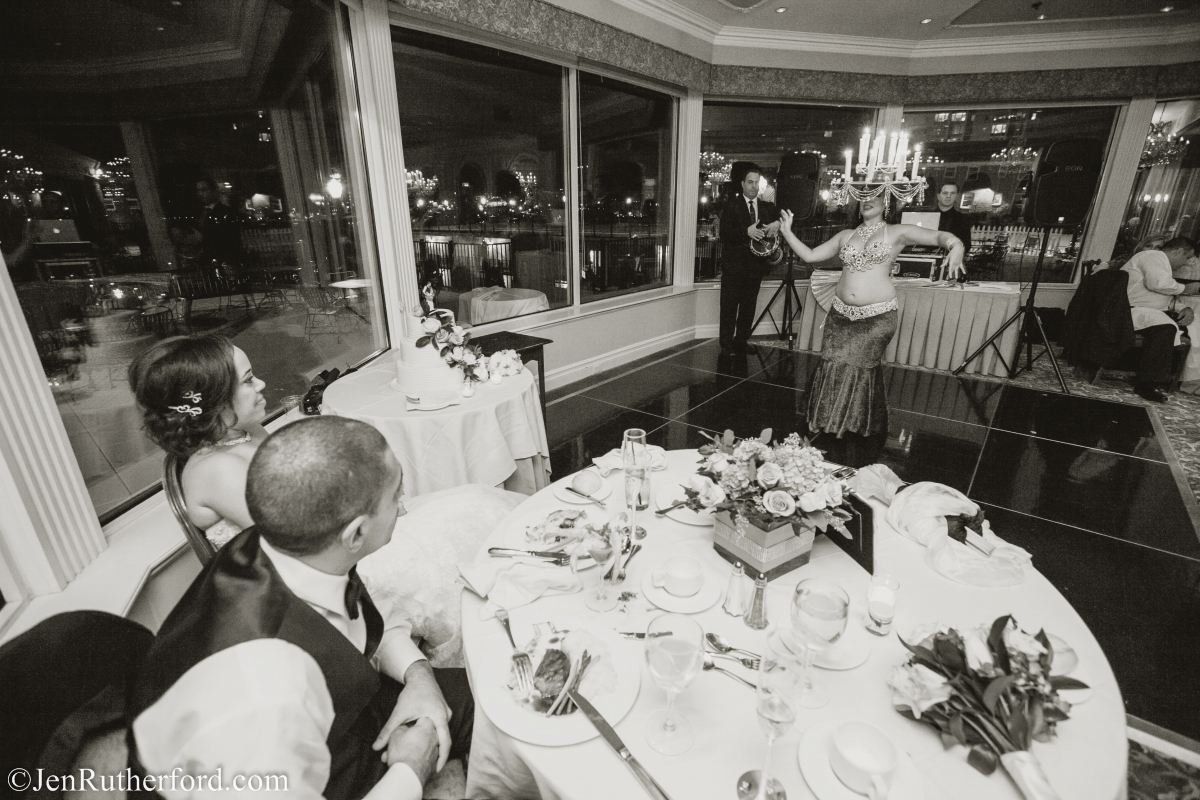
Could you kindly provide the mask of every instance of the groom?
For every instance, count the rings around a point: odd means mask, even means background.
[[[217,771],[224,793],[262,789],[247,776],[286,776],[287,793],[296,797],[356,800],[363,797],[421,798],[423,783],[450,758],[468,751],[474,707],[463,670],[433,670],[412,641],[409,624],[391,608],[376,607],[357,575],[355,564],[389,542],[398,515],[403,514],[400,467],[380,432],[363,422],[323,415],[289,424],[269,437],[256,452],[247,475],[247,505],[256,524],[231,540],[194,582],[161,628],[133,691],[131,703],[133,762],[146,775],[191,775],[210,790]],[[156,787],[165,798],[191,795],[187,781],[172,780]]]

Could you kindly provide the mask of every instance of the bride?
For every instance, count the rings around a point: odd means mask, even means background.
[[[166,338],[142,352],[129,367],[129,382],[142,412],[146,433],[155,443],[183,463],[181,483],[188,515],[218,549],[252,523],[245,499],[246,476],[251,459],[268,434],[261,424],[266,417],[265,383],[257,378],[245,353],[222,335],[201,335]],[[386,597],[403,609],[433,666],[463,666],[458,608],[460,587],[456,582],[458,561],[470,560],[496,524],[526,498],[522,495],[481,485],[465,485],[405,500],[391,542],[358,564],[359,572],[374,598]]]
[[[806,247],[792,231],[793,213],[781,209],[781,232],[793,251],[807,263],[820,262],[838,256],[843,268],[826,322],[820,362],[811,382],[807,416],[811,432],[830,432],[841,438],[847,432],[869,437],[887,431],[888,411],[882,367],[883,354],[897,328],[898,304],[890,276],[894,261],[903,248],[910,245],[940,246],[948,249],[948,277],[953,278],[963,272],[964,244],[952,234],[910,225],[889,225],[884,219],[887,201],[882,195],[860,202],[862,222],[855,230],[844,230],[815,248]]]

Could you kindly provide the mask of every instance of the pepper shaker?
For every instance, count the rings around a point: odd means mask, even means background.
[[[744,621],[747,626],[753,629],[765,629],[768,625],[765,593],[768,583],[765,575],[760,572],[755,579],[753,596],[744,616]]]
[[[725,600],[721,609],[732,616],[743,617],[747,609],[753,584],[751,580],[746,576],[741,562],[736,562],[729,580]]]

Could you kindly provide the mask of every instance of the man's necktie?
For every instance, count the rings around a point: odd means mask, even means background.
[[[383,631],[383,621],[355,567],[351,569],[348,575],[348,581],[345,592],[345,604],[348,617],[352,620],[358,619],[360,604],[367,630],[367,640],[364,650],[364,654],[368,659],[372,657],[381,640]]]
[[[753,200],[747,200],[750,216],[752,220],[756,223],[758,222],[758,216],[756,210],[756,206]]]

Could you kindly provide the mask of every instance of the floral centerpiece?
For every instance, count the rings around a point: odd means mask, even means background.
[[[772,429],[765,429],[757,439],[737,439],[729,429],[721,437],[709,436],[710,443],[701,447],[698,471],[683,488],[687,498],[680,503],[697,512],[714,512],[716,519],[716,544],[718,551],[732,560],[740,560],[771,577],[806,563],[816,531],[826,532],[830,527],[849,538],[845,523],[853,516],[847,505],[848,488],[843,481],[832,478],[822,460],[821,452],[797,434],[790,434],[781,443],[772,444]]]
[[[1086,684],[1067,676],[1051,674],[1054,651],[1044,630],[1033,636],[1021,630],[1009,615],[997,619],[989,628],[982,626],[962,633],[954,629],[939,629],[915,644],[900,641],[913,654],[908,662],[895,668],[888,681],[894,704],[902,715],[936,728],[947,748],[957,744],[969,748],[968,763],[986,775],[1002,764],[1029,800],[1054,800],[1057,796],[1030,750],[1033,741],[1048,742],[1055,736],[1057,723],[1068,719],[1071,704],[1058,695],[1058,690],[1087,688]]]

